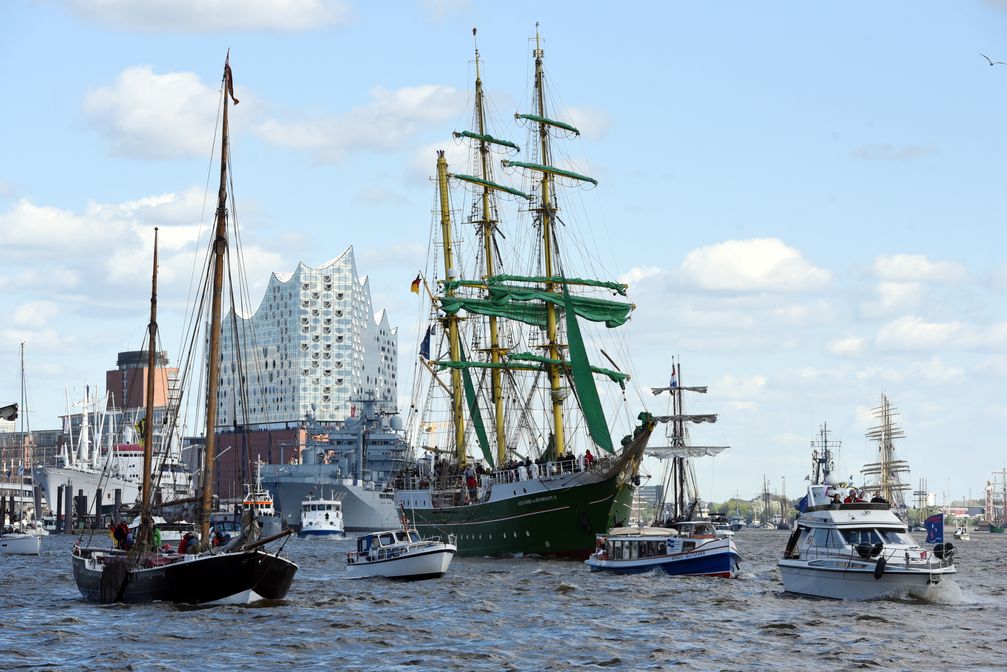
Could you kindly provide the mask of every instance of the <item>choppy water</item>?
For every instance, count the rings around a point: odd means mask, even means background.
[[[379,580],[345,581],[343,555],[353,541],[291,540],[285,550],[301,566],[286,602],[266,607],[181,608],[171,605],[103,606],[84,603],[75,588],[70,569],[70,536],[44,538],[42,557],[0,556],[0,670],[191,670],[196,669],[491,670],[598,669],[641,670],[680,668],[694,670],[1007,669],[1007,536],[975,532],[972,541],[959,543],[959,575],[921,599],[899,599],[853,604],[784,595],[775,563],[786,542],[787,532],[744,530],[735,537],[743,557],[741,575],[736,580],[591,574],[582,563],[531,559],[500,560],[456,558],[447,577],[408,585]]]

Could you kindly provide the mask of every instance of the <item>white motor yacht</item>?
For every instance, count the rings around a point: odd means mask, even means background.
[[[908,592],[918,595],[957,571],[953,563],[954,549],[952,544],[937,544],[932,551],[921,548],[908,532],[905,523],[896,516],[887,502],[834,502],[847,496],[847,489],[830,484],[827,478],[826,483],[809,486],[806,508],[799,518],[778,566],[787,592],[826,598],[863,600]]]

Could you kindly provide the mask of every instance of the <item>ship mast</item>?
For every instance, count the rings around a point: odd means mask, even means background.
[[[150,318],[148,329],[148,364],[146,378],[145,418],[143,424],[143,458],[141,494],[141,516],[137,544],[141,551],[146,548],[151,532],[152,522],[150,512],[152,500],[152,480],[151,476],[153,457],[153,428],[154,390],[157,332],[157,280],[158,258],[158,228],[155,227]]]
[[[212,249],[213,277],[211,299],[211,315],[209,331],[206,412],[206,428],[200,520],[200,547],[204,550],[209,547],[210,540],[209,533],[216,454],[215,431],[217,410],[216,403],[219,384],[219,369],[224,260],[227,250],[227,162],[229,154],[228,121],[228,95],[233,99],[233,84],[228,51],[223,76],[224,98],[223,102],[220,176],[214,238]]]
[[[475,89],[475,101],[478,130],[480,137],[478,147],[480,158],[482,180],[490,181],[490,149],[486,139],[486,129],[483,87],[480,74],[478,49],[475,48],[475,68],[476,72]],[[492,398],[494,405],[497,465],[503,465],[506,460],[506,447],[505,424],[501,370],[497,365],[491,368]],[[494,275],[494,236],[495,222],[491,208],[490,193],[492,189],[484,184],[481,195],[483,251],[485,276],[488,278]],[[493,365],[500,364],[502,351],[499,342],[497,317],[492,315],[488,319],[490,335],[490,358]],[[472,28],[475,39],[476,28]]]
[[[448,166],[442,149],[437,151],[437,169],[440,212],[440,217],[445,275],[447,281],[453,280],[457,272],[453,261],[453,244],[451,232],[451,217],[448,184]],[[464,467],[466,463],[465,438],[465,428],[463,410],[463,400],[462,374],[459,368],[451,368],[452,415],[455,433],[454,439],[457,462],[460,467]],[[460,361],[461,350],[458,329],[458,316],[449,314],[444,318],[448,328],[449,342],[451,360],[455,362]],[[454,296],[455,290],[449,282],[445,291],[446,296]]]
[[[554,252],[553,219],[554,206],[551,197],[551,175],[543,170],[540,186],[541,190],[541,199],[539,212],[541,216],[544,269],[546,280],[545,287],[547,291],[555,291],[556,285],[552,280],[554,276],[553,261]],[[563,405],[562,374],[560,366],[552,363],[546,365],[550,382],[555,454],[561,454],[565,448],[565,441],[563,419]],[[543,59],[544,53],[541,48],[538,27],[536,23],[535,74],[535,88],[537,113],[540,118],[545,119],[545,104]],[[555,306],[551,303],[546,303],[546,309],[549,358],[554,361],[561,360],[561,345],[558,341],[557,315]],[[538,128],[540,147],[540,162],[546,166],[551,165],[548,128],[546,123],[539,121]]]

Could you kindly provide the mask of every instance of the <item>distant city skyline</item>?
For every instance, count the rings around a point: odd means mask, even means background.
[[[764,475],[797,497],[810,467],[810,444],[825,421],[842,443],[836,470],[848,476],[876,458],[866,433],[883,392],[898,409],[906,436],[895,445],[915,490],[921,477],[954,500],[979,491],[1007,461],[1007,253],[1005,176],[1007,67],[987,63],[1007,59],[1007,3],[1001,1],[865,3],[584,4],[447,0],[383,3],[324,1],[71,0],[66,2],[15,0],[0,5],[0,72],[7,104],[0,108],[0,370],[0,404],[19,399],[18,344],[24,340],[31,427],[52,428],[86,383],[100,384],[119,353],[140,348],[147,319],[153,227],[160,227],[159,321],[163,348],[176,364],[197,235],[212,219],[213,130],[224,54],[230,48],[238,106],[231,111],[233,176],[247,272],[256,306],[272,272],[319,265],[352,245],[376,306],[398,329],[398,407],[407,409],[418,334],[416,297],[408,288],[423,262],[432,209],[435,150],[446,148],[451,165],[463,165],[464,149],[450,137],[470,120],[475,37],[494,130],[520,140],[512,119],[530,100],[531,43],[538,21],[556,116],[576,123],[583,133],[564,160],[600,182],[562,206],[589,224],[605,273],[628,282],[636,309],[627,328],[633,378],[626,395],[631,406],[666,411],[647,388],[667,383],[673,355],[682,359],[682,384],[709,385],[709,393],[688,400],[688,411],[719,414],[719,423],[690,428],[694,442],[732,448],[695,464],[702,498],[715,501],[758,495]],[[648,462],[652,485],[659,481],[659,465]]]

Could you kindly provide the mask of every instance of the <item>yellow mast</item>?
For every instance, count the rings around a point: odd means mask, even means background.
[[[492,397],[495,409],[496,445],[496,465],[503,465],[506,460],[506,447],[505,424],[501,372],[499,368],[491,368]],[[492,212],[490,206],[490,188],[484,186],[482,190],[482,218],[485,265],[485,274],[487,278],[494,274],[493,235],[495,222],[492,218]],[[476,93],[475,100],[479,135],[485,138],[485,111],[483,101],[483,90],[479,66],[479,53],[477,48],[475,54],[476,82]],[[499,364],[501,357],[501,349],[499,344],[497,318],[489,315],[490,345],[491,362]],[[488,143],[482,138],[479,145],[482,175],[483,180],[490,180],[489,170],[490,152]],[[472,28],[475,37],[476,28]]]
[[[213,248],[213,277],[209,331],[206,413],[206,428],[200,520],[200,547],[204,550],[209,547],[210,540],[209,533],[216,454],[215,433],[219,368],[224,260],[227,248],[227,161],[229,153],[228,124],[228,93],[233,99],[233,84],[229,56],[225,62],[220,176]]]
[[[445,276],[445,280],[452,280],[457,273],[454,266],[451,231],[451,218],[448,187],[448,168],[443,149],[437,151],[437,174],[438,182]],[[458,464],[462,467],[466,465],[465,436],[465,429],[463,409],[464,395],[461,370],[457,368],[451,369],[452,414],[455,432],[455,445]],[[451,361],[458,362],[461,358],[458,328],[458,318],[454,315],[448,315],[445,319],[448,329]],[[451,287],[444,292],[450,297],[456,291]]]
[[[546,278],[553,278],[553,261],[552,214],[553,208],[550,191],[550,175],[543,172],[541,184],[541,202],[540,211],[542,226],[544,268]],[[553,365],[547,365],[551,389],[554,443],[557,455],[565,450],[565,441],[563,421],[563,404],[562,381],[560,367]],[[535,74],[535,86],[538,116],[545,118],[544,77],[542,63],[544,53],[540,46],[540,39],[536,23]],[[561,346],[557,341],[557,318],[555,306],[551,303],[546,303],[549,358],[555,360],[561,360]],[[550,165],[548,133],[547,125],[539,122],[541,161],[543,165]],[[555,283],[546,281],[546,291],[554,291]]]

